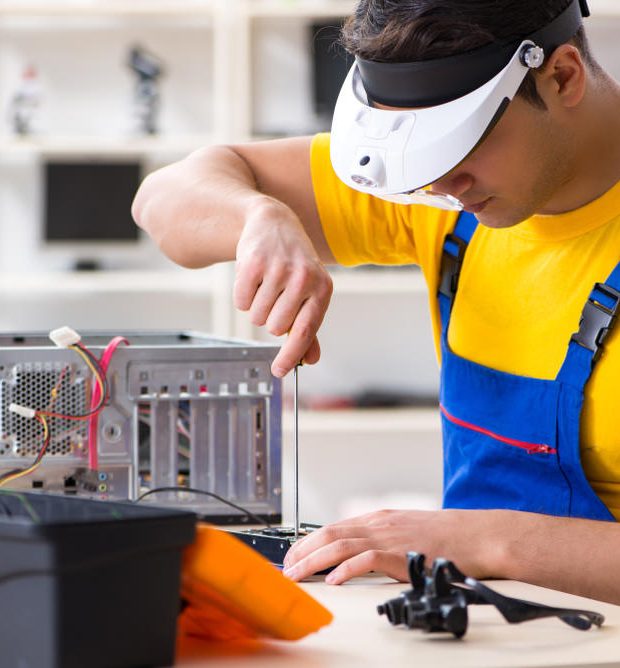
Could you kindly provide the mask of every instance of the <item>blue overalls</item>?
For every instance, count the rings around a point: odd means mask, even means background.
[[[514,375],[483,366],[453,354],[448,345],[448,330],[452,305],[456,294],[459,274],[467,246],[478,223],[472,214],[461,213],[453,234],[447,236],[444,244],[440,286],[438,295],[442,327],[441,343],[442,359],[440,399],[444,450],[444,507],[471,509],[510,509],[562,516],[614,521],[614,517],[592,489],[585,476],[580,459],[579,427],[585,385],[600,354],[602,341],[614,322],[620,299],[620,263],[604,284],[596,283],[584,308],[578,332],[572,336],[563,365],[554,381]]]

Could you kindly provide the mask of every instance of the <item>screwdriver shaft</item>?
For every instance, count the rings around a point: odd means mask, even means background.
[[[298,406],[298,371],[299,365],[294,366],[294,401],[293,412],[294,448],[294,536],[296,541],[299,536],[299,434],[298,415],[299,411]]]

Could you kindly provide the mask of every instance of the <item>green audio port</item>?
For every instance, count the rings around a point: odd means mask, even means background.
[[[103,483],[101,483],[100,485],[99,483],[98,490],[99,492],[103,493],[107,491],[107,485]]]

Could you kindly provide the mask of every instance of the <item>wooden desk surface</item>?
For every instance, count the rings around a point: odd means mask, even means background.
[[[303,587],[333,612],[335,618],[331,625],[293,644],[278,641],[248,642],[241,645],[208,645],[199,641],[183,646],[177,665],[186,668],[225,668],[293,666],[297,668],[333,668],[357,666],[480,668],[529,667],[620,666],[620,607],[516,582],[496,581],[489,584],[499,592],[532,601],[564,607],[574,607],[596,611],[605,615],[606,621],[601,629],[594,628],[586,632],[573,629],[554,617],[515,625],[508,624],[492,606],[469,606],[469,630],[461,641],[447,634],[429,634],[391,626],[386,618],[377,614],[375,606],[399,594],[407,586],[379,577],[359,578],[341,586],[329,586],[320,580],[304,583]]]

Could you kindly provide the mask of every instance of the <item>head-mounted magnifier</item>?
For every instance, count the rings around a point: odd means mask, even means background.
[[[582,16],[590,16],[586,0],[573,0],[563,12],[536,32],[508,44],[491,44],[464,54],[439,59],[402,63],[375,62],[357,58],[342,87],[334,112],[331,135],[331,162],[338,177],[352,188],[391,201],[404,204],[422,203],[446,209],[460,210],[464,207],[456,197],[424,189],[456,167],[481,143],[503,114],[530,69],[538,69],[557,46],[571,39],[582,24]],[[377,108],[376,103],[398,109]]]

